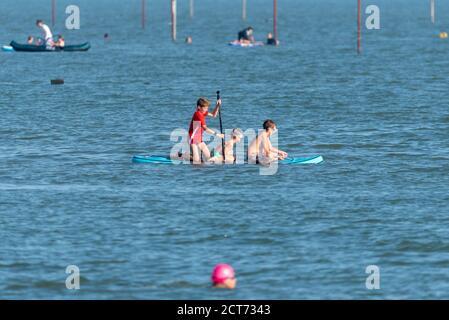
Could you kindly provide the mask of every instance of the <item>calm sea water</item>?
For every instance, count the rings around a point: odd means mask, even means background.
[[[86,53],[46,54],[0,53],[0,298],[53,299],[347,299],[449,298],[449,149],[448,64],[449,42],[437,38],[439,31],[448,31],[449,8],[437,4],[437,25],[431,25],[427,0],[375,0],[381,11],[381,30],[363,31],[363,55],[356,56],[356,1],[326,0],[279,0],[279,32],[282,45],[277,48],[236,49],[227,46],[239,29],[252,24],[259,39],[271,30],[272,1],[262,0],[248,6],[248,21],[241,21],[241,2],[236,0],[196,1],[194,20],[189,19],[187,1],[179,1],[178,44],[170,41],[169,1],[153,1],[149,5],[147,30],[140,30],[140,1],[58,1],[56,32],[63,32],[68,43],[92,42],[92,50]],[[187,128],[198,96],[205,95],[212,99],[217,88],[222,90],[224,127],[258,128],[267,117],[278,122],[280,147],[295,156],[324,155],[326,162],[312,166],[282,166],[274,176],[260,176],[257,166],[211,167],[132,165],[133,154],[167,154],[173,145],[168,136],[175,128]],[[0,7],[0,45],[24,41],[29,34],[39,34],[33,23],[38,18],[50,20],[49,1],[2,0]],[[235,267],[239,281],[237,291],[218,291],[210,288],[209,277],[214,264],[225,261]],[[81,6],[81,31],[64,30],[64,8],[70,4]],[[71,292],[65,288],[66,266],[77,265],[81,272],[81,290]],[[378,265],[381,273],[381,289],[373,292],[365,288],[367,265]],[[49,79],[65,78],[65,86],[50,86]],[[183,37],[193,35],[194,45],[184,46]],[[101,36],[107,31],[112,39],[105,44]],[[218,120],[209,120],[209,125],[218,128]]]

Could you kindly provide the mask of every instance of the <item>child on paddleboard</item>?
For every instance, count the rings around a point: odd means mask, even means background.
[[[193,116],[190,124],[189,133],[189,143],[191,148],[192,158],[193,163],[197,164],[201,162],[201,152],[207,162],[211,157],[210,152],[207,146],[203,141],[203,131],[216,136],[224,140],[224,135],[216,132],[207,127],[206,122],[206,117],[209,116],[215,118],[217,115],[221,106],[221,100],[217,100],[216,106],[213,112],[209,114],[208,110],[210,105],[210,101],[202,97],[197,100],[197,109]]]
[[[264,131],[255,138],[250,144],[248,150],[248,163],[268,164],[273,161],[286,159],[285,158],[289,155],[285,152],[280,150],[273,147],[271,143],[270,138],[273,134],[277,132],[277,128],[275,123],[271,120],[266,120],[263,124]]]
[[[240,142],[243,137],[243,133],[240,128],[236,128],[232,130],[232,135],[230,140],[225,143],[225,162],[228,163],[232,164],[235,162],[234,151],[234,145]],[[222,163],[223,159],[222,146],[220,145],[212,151],[212,158],[209,159],[210,162],[218,163]]]

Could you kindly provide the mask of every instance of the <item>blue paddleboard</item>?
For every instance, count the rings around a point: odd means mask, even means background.
[[[132,161],[135,163],[158,164],[178,164],[183,162],[179,160],[173,160],[169,158],[171,157],[165,156],[153,156],[137,155],[132,157]],[[284,160],[279,161],[279,163],[284,164],[316,164],[320,163],[324,161],[323,157],[319,155],[305,158],[288,158]]]

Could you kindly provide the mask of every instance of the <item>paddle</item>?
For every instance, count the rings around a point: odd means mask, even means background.
[[[222,118],[221,115],[221,106],[220,104],[219,112],[220,130],[221,134],[223,134]],[[225,142],[223,137],[222,142],[222,151],[224,163],[225,163]],[[220,91],[217,91],[217,101],[221,99],[220,96]]]

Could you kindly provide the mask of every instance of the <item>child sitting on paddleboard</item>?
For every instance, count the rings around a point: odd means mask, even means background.
[[[286,159],[285,158],[289,155],[285,152],[280,150],[273,147],[271,143],[270,138],[273,134],[277,132],[277,128],[275,123],[271,120],[266,120],[263,124],[264,131],[253,140],[250,144],[248,150],[248,162],[251,163],[264,164],[268,164],[273,161]]]
[[[243,133],[242,133],[241,129],[235,128],[232,132],[232,136],[230,140],[225,143],[225,162],[228,163],[232,164],[235,162],[234,151],[234,145],[240,142],[243,137]],[[211,162],[218,163],[222,163],[223,159],[222,146],[220,145],[212,151],[212,153],[213,157],[208,160]]]
[[[215,118],[217,115],[221,106],[221,100],[217,100],[216,106],[213,112],[209,114],[208,110],[210,105],[210,101],[203,97],[198,99],[197,104],[197,109],[193,116],[190,124],[189,133],[189,141],[191,149],[193,163],[197,164],[201,162],[201,152],[207,162],[211,158],[209,150],[207,146],[203,141],[203,131],[208,133],[216,136],[224,140],[224,135],[216,132],[207,127],[206,122],[206,117],[209,116]]]

